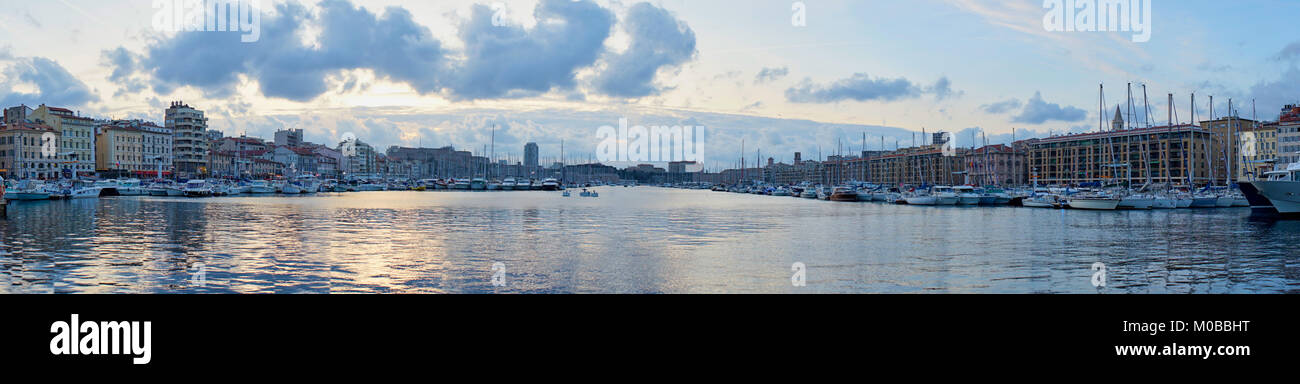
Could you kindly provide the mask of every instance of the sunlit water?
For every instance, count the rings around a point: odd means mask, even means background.
[[[0,293],[34,293],[684,293],[1297,293],[1300,222],[1252,218],[1248,209],[1101,212],[1008,208],[894,206],[876,203],[838,203],[794,198],[641,187],[600,189],[600,198],[563,197],[557,192],[372,192],[294,197],[240,197],[197,199],[150,197],[112,197],[72,201],[10,202],[8,219],[0,222]],[[806,287],[792,286],[792,263],[806,264]],[[1094,262],[1107,265],[1105,289],[1093,287]]]

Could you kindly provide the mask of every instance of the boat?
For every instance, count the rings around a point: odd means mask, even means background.
[[[487,190],[492,191],[497,191],[502,190],[502,185],[500,182],[494,181],[490,181],[487,185]]]
[[[1212,195],[1198,194],[1192,197],[1192,202],[1189,207],[1192,208],[1213,208],[1217,206],[1218,197]]]
[[[487,190],[487,180],[483,178],[473,178],[470,182],[470,189],[478,191]]]
[[[1247,200],[1253,212],[1262,213],[1277,213],[1277,210],[1269,199],[1263,196],[1253,182],[1246,182],[1238,185],[1243,195]],[[1284,177],[1286,172],[1281,172],[1277,175]],[[1266,179],[1270,177],[1272,172],[1265,174]]]
[[[281,188],[281,194],[294,195],[304,193],[303,188],[296,184],[292,183],[285,183]]]
[[[98,186],[78,180],[75,180],[71,183],[62,187],[60,191],[57,194],[65,198],[72,199],[95,198],[99,197],[103,189],[103,187]]]
[[[305,174],[296,177],[292,183],[298,187],[299,191],[298,193],[317,193],[320,189],[321,182],[314,176]]]
[[[1088,210],[1116,210],[1120,203],[1121,199],[1104,196],[1099,196],[1085,195],[1083,196],[1072,196],[1067,199],[1068,206],[1073,209]]]
[[[978,193],[977,193],[975,188],[970,186],[958,186],[953,188],[953,190],[957,195],[957,205],[980,205],[982,196]],[[989,200],[992,200],[991,196]]]
[[[1267,198],[1277,212],[1283,215],[1292,216],[1300,214],[1300,163],[1289,164],[1285,171],[1268,172],[1268,180],[1256,181],[1251,183],[1263,197]]]
[[[1030,208],[1060,208],[1064,207],[1064,202],[1060,195],[1052,194],[1045,194],[1041,195],[1038,195],[1022,200],[1022,206]]]
[[[915,205],[928,206],[939,205],[938,197],[928,192],[918,191],[914,191],[911,195],[904,198],[903,200],[909,205]]]
[[[213,191],[211,186],[204,180],[198,179],[200,180],[190,180],[180,189],[185,197],[208,197],[212,195]]]
[[[566,190],[562,192],[562,197],[570,197],[571,195],[570,191]]]
[[[859,193],[848,187],[835,187],[829,197],[829,201],[846,202],[857,202],[859,197]]]
[[[150,185],[146,192],[151,196],[167,196],[170,194],[168,192],[172,187],[171,183],[167,181],[157,181]]]
[[[385,185],[381,183],[364,183],[356,186],[356,191],[366,192],[375,191],[383,191],[387,189]]]
[[[1154,202],[1154,198],[1145,195],[1137,194],[1130,194],[1121,199],[1118,208],[1123,209],[1129,209],[1144,210],[1151,209]]]
[[[8,189],[5,194],[6,199],[10,199],[24,201],[28,201],[47,200],[51,197],[49,192],[45,190],[45,186],[43,182],[39,180],[22,180],[11,189]]]
[[[552,178],[548,178],[543,181],[541,189],[545,191],[556,191],[560,189],[559,183],[556,179]]]
[[[1152,198],[1152,202],[1151,209],[1174,209],[1178,208],[1178,200],[1172,197],[1168,196],[1156,196]]]
[[[1225,208],[1232,207],[1235,203],[1235,198],[1227,194],[1217,196],[1215,207],[1220,208]]]
[[[959,197],[952,187],[944,186],[937,186],[932,189],[931,194],[936,198],[935,205],[956,205],[959,201]]]
[[[272,194],[276,192],[274,187],[269,181],[265,180],[255,180],[250,185],[250,194]]]
[[[146,188],[142,187],[140,179],[126,179],[124,180],[119,180],[116,187],[117,193],[122,196],[139,196],[149,194]]]
[[[811,187],[804,190],[799,196],[799,197],[807,199],[818,199],[818,194],[815,188],[811,188]]]
[[[784,187],[780,187],[775,190],[771,193],[772,196],[781,197],[786,197],[791,196],[791,194],[789,190]]]
[[[501,184],[501,189],[506,191],[515,190],[517,184],[515,178],[506,178]]]

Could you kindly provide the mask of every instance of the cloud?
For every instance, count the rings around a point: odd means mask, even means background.
[[[450,87],[456,99],[479,99],[521,96],[534,93],[544,93],[555,88],[566,89],[574,87],[576,73],[579,69],[593,65],[604,49],[603,44],[610,34],[614,19],[611,12],[590,1],[545,0],[537,4],[534,14],[538,22],[532,29],[509,25],[493,25],[494,12],[489,6],[474,5],[470,19],[461,25],[459,34],[466,47],[464,54],[466,58],[456,69]]]
[[[789,73],[788,67],[772,68],[763,67],[755,77],[754,84],[760,84],[775,81],[786,77]]]
[[[1081,109],[1074,107],[1061,105],[1044,101],[1040,92],[1036,92],[1034,96],[1026,104],[1020,114],[1012,118],[1012,122],[1030,124],[1041,124],[1052,121],[1071,122],[1078,122],[1087,119],[1088,113]]]
[[[1290,44],[1283,48],[1279,53],[1274,56],[1275,60],[1282,61],[1290,60],[1295,59],[1300,59],[1300,41],[1298,41]]]
[[[960,97],[965,92],[952,90],[951,85],[951,81],[945,76],[936,81],[934,85],[928,88],[928,91],[935,96],[936,101],[941,101],[951,97]]]
[[[925,92],[921,87],[906,79],[902,78],[889,79],[883,78],[872,78],[864,73],[857,73],[849,78],[839,80],[829,85],[817,85],[806,79],[800,84],[786,90],[785,95],[788,101],[799,103],[832,103],[844,101],[893,101],[918,97]],[[947,85],[942,81],[936,84],[935,90],[945,92]],[[945,89],[937,89],[942,85]]]
[[[995,114],[1000,114],[1007,113],[1020,108],[1022,104],[1020,100],[1014,98],[1006,100],[982,105],[978,108],[986,113]]]
[[[675,68],[692,59],[696,53],[696,38],[693,30],[665,9],[646,3],[639,3],[630,7],[624,21],[624,27],[632,39],[629,48],[621,54],[612,55],[608,58],[606,67],[594,80],[595,88],[602,93],[610,96],[634,98],[660,94],[663,89],[654,84],[655,77],[663,69]]]
[[[0,79],[0,106],[12,106],[22,104],[34,105],[41,104],[72,106],[79,106],[99,99],[95,92],[55,61],[41,57],[21,57],[4,59],[12,63],[3,71],[3,79]],[[37,90],[33,93],[13,92],[9,90],[28,84]]]
[[[1278,118],[1276,114],[1284,105],[1295,104],[1300,100],[1300,70],[1293,65],[1276,79],[1269,81],[1262,81],[1250,87],[1250,94],[1256,101],[1261,120],[1269,120]]]

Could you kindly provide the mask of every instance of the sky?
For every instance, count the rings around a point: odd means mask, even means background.
[[[326,0],[260,1],[257,42],[242,42],[248,31],[173,31],[158,22],[162,12],[154,0],[89,1],[59,0],[41,2],[5,0],[7,12],[0,13],[0,105],[61,105],[91,117],[160,120],[170,101],[179,100],[207,112],[211,127],[232,136],[272,137],[276,129],[303,128],[309,141],[333,144],[349,133],[381,149],[391,146],[455,147],[517,161],[526,142],[538,142],[545,162],[559,160],[562,140],[567,163],[590,160],[598,145],[597,129],[625,118],[633,125],[705,125],[705,168],[733,168],[741,156],[790,162],[797,150],[807,158],[910,145],[920,132],[951,131],[961,147],[1048,135],[1096,130],[1126,98],[1130,83],[1140,112],[1144,84],[1154,123],[1165,124],[1170,93],[1180,122],[1190,121],[1194,91],[1198,116],[1208,117],[1212,94],[1217,116],[1226,112],[1229,98],[1242,118],[1276,119],[1280,106],[1300,100],[1300,2],[1287,0],[1150,0],[1149,40],[1136,42],[1134,31],[1053,31],[1045,25],[1052,1],[1030,0],[797,1],[728,0],[607,1],[603,0],[435,1]],[[1098,84],[1104,84],[1105,108],[1100,105]]]

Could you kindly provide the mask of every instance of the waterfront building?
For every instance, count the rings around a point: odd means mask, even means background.
[[[59,177],[61,160],[56,156],[43,151],[47,140],[56,143],[60,140],[61,132],[47,125],[23,121],[19,118],[0,126],[0,174],[9,179],[21,178],[26,179],[51,179]]]
[[[903,148],[888,152],[873,152],[873,156],[865,157],[844,157],[832,156],[823,165],[819,180],[810,180],[826,184],[839,184],[851,181],[866,181],[887,185],[954,185],[964,183],[965,159],[967,149],[959,148],[949,155],[945,155],[943,148],[944,142],[915,147]],[[940,139],[945,136],[936,133],[935,139]]]
[[[159,161],[164,176],[170,175],[172,171],[172,131],[155,123],[136,119],[133,120],[114,120],[101,123],[96,132],[96,160],[95,167],[98,172],[114,170],[130,173],[132,177],[156,177],[159,169]],[[139,134],[140,141],[139,150],[139,167],[135,167],[133,162],[131,169],[117,167],[119,154],[109,154],[104,151],[116,149],[117,145],[111,145],[107,148],[100,142],[105,129],[110,127],[122,128],[134,131]]]
[[[1277,164],[1282,167],[1295,162],[1300,162],[1300,105],[1286,105],[1278,119],[1277,143],[1278,147],[1278,159]]]
[[[345,159],[341,152],[335,149],[320,145],[313,144],[309,148],[317,160],[317,171],[322,177],[329,178],[341,178],[345,163]]]
[[[1011,146],[996,144],[982,147],[966,152],[965,159],[967,176],[969,176],[968,183],[975,185],[1028,185],[1028,170],[1026,164],[1026,153]]]
[[[156,169],[155,163],[147,161],[144,154],[144,135],[142,131],[128,125],[118,125],[106,124],[99,127],[95,138],[98,155],[95,165],[95,170],[105,177],[118,178],[130,177],[137,172],[142,172],[147,169]]]
[[[1154,182],[1186,184],[1189,179],[1195,184],[1211,183],[1211,152],[1215,147],[1213,133],[1199,126],[1184,124],[1178,125],[1065,135],[1022,141],[1026,149],[1030,180],[1043,184],[1076,185],[1086,183],[1113,183],[1132,179],[1135,183]]]
[[[43,104],[30,113],[27,118],[39,124],[48,125],[60,133],[60,139],[57,150],[58,158],[62,161],[60,167],[70,173],[75,172],[80,176],[93,176],[97,165],[95,138],[96,128],[99,124],[94,119],[81,116],[66,108],[50,107]]]
[[[538,167],[539,163],[539,148],[537,144],[533,142],[530,142],[525,145],[524,154],[524,166],[531,168]]]
[[[1242,152],[1236,173],[1239,180],[1249,180],[1263,178],[1265,172],[1272,171],[1279,156],[1278,151],[1278,140],[1279,122],[1268,122],[1266,123],[1259,123],[1247,128],[1238,135],[1238,141],[1242,147]]]
[[[219,139],[214,146],[215,150],[226,151],[264,151],[268,149],[267,143],[259,139],[242,136],[240,137],[227,137]]]
[[[1211,163],[1210,174],[1216,184],[1228,184],[1243,177],[1241,164],[1243,160],[1240,153],[1240,146],[1238,140],[1240,133],[1253,130],[1257,122],[1235,116],[1228,116],[1213,120],[1201,121],[1201,128],[1210,131],[1213,136],[1213,146],[1210,153]]]
[[[343,142],[339,144],[339,151],[344,155],[346,164],[345,169],[348,175],[357,176],[376,175],[379,171],[376,162],[376,154],[372,146],[357,139],[351,143]]]
[[[187,178],[200,177],[207,173],[209,145],[207,133],[207,120],[203,111],[192,108],[182,102],[177,101],[172,103],[165,112],[165,127],[172,130],[173,136],[173,160],[175,171],[178,176]]]

